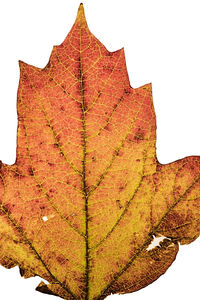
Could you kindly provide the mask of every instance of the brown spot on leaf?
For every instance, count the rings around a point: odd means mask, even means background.
[[[26,81],[28,80],[28,76],[25,74],[23,74],[22,77],[23,80]]]
[[[45,205],[41,205],[40,208],[42,210],[43,210],[47,207]]]
[[[124,152],[120,149],[116,149],[114,153],[116,156],[121,156],[119,157],[123,156]]]
[[[62,265],[66,263],[66,261],[68,261],[68,259],[67,259],[62,255],[60,253],[60,255],[56,257],[56,259],[58,262],[58,263]]]
[[[104,71],[111,73],[113,71],[113,67],[108,65],[104,65],[103,68]]]
[[[53,144],[54,148],[58,148],[59,146],[59,144],[57,143],[55,143]]]
[[[134,139],[137,143],[138,142],[144,139],[144,131],[140,128],[139,128],[134,137]]]
[[[9,204],[4,204],[6,205],[2,205],[2,209],[3,213],[9,214],[10,215],[12,211],[12,208],[16,206],[15,205]]]
[[[170,229],[184,224],[185,222],[185,215],[180,212],[180,213],[175,212],[177,211],[173,211],[169,213],[164,220],[160,226],[160,228],[164,229],[165,230],[169,230],[170,232]]]
[[[122,210],[122,206],[121,203],[119,199],[118,200],[117,198],[116,203],[120,210],[121,208]]]
[[[113,52],[109,52],[109,50],[106,54],[107,56],[112,57],[113,56]]]
[[[32,167],[29,167],[28,170],[28,172],[30,176],[34,176],[34,173]]]
[[[100,89],[98,92],[98,97],[97,95],[98,99],[102,94],[102,91]]]
[[[125,90],[124,88],[124,94],[129,95],[131,93],[131,89],[130,88],[126,88]]]
[[[111,131],[111,126],[112,125],[108,124],[103,128],[107,131]]]

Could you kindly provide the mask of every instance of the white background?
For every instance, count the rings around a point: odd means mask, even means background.
[[[152,81],[153,87],[154,104],[157,116],[157,155],[160,163],[167,163],[189,155],[200,155],[200,54],[200,10],[199,1],[171,0],[164,1],[160,0],[84,0],[86,15],[90,29],[97,37],[110,51],[114,51],[124,46],[131,85],[136,87]],[[48,61],[52,46],[62,42],[73,24],[79,4],[79,0],[1,0],[0,5],[0,159],[4,162],[10,164],[15,163],[16,139],[16,97],[19,75],[18,63],[19,59],[39,67],[44,67]],[[165,300],[178,298],[197,300],[200,294],[199,282],[200,278],[200,239],[190,245],[181,247],[176,261],[164,275],[151,285],[133,294],[109,297],[112,299],[127,299],[142,300],[151,299],[156,300],[161,299]],[[53,296],[44,295],[34,291],[35,286],[40,282],[40,278],[21,279],[16,268],[9,270],[0,267],[0,299],[54,299]]]

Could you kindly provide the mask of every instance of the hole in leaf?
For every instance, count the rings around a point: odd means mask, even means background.
[[[162,235],[160,236],[154,236],[153,234],[153,239],[151,243],[146,249],[148,251],[155,249],[157,247],[159,247],[161,242],[165,239],[171,240],[169,239],[171,238],[166,238],[168,237]]]

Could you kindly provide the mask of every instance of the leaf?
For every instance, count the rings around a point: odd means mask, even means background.
[[[200,192],[200,158],[193,156],[163,166],[156,160],[156,125],[150,84],[136,89],[131,88],[127,73],[123,49],[111,53],[91,34],[86,23],[83,6],[80,5],[76,21],[65,41],[59,46],[54,47],[48,64],[43,70],[20,62],[20,80],[18,92],[18,142],[16,163],[11,166],[1,163],[0,184],[1,203],[0,212],[0,264],[8,268],[18,265],[20,269],[20,274],[26,278],[37,275],[47,280],[49,284],[41,283],[36,289],[43,293],[57,295],[65,299],[103,299],[112,293],[126,293],[135,291],[148,285],[164,273],[174,260],[178,251],[179,244],[188,244],[198,237],[200,229],[200,212],[199,208]],[[152,240],[161,240],[157,247],[152,246]]]

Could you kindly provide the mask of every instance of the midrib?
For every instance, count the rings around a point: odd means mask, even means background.
[[[83,149],[82,170],[82,186],[84,198],[85,208],[85,300],[89,300],[89,232],[88,223],[89,219],[88,206],[88,197],[86,179],[86,154],[87,144],[86,139],[87,141],[86,132],[86,111],[85,107],[84,88],[84,79],[82,65],[81,50],[82,44],[81,46],[82,40],[82,31],[80,28],[80,47],[79,66],[80,88],[81,99],[82,123],[82,133]]]

